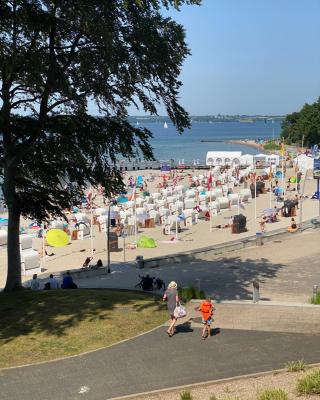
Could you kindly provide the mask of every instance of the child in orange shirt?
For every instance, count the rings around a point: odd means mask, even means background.
[[[199,310],[201,313],[202,318],[202,322],[204,325],[202,333],[202,338],[205,339],[211,335],[211,324],[213,320],[212,318],[214,309],[214,305],[212,303],[210,298],[208,298],[202,302],[199,308]]]

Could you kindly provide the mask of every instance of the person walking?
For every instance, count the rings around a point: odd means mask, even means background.
[[[171,281],[169,284],[167,289],[164,294],[163,299],[165,301],[167,301],[167,305],[169,313],[171,320],[169,327],[167,331],[168,336],[171,337],[173,336],[176,330],[175,329],[175,324],[177,320],[177,319],[174,314],[174,311],[177,305],[180,301],[179,300],[177,288],[177,284],[175,281]]]
[[[206,339],[207,337],[211,336],[211,325],[213,320],[212,319],[213,314],[214,306],[212,303],[210,298],[206,298],[201,304],[199,308],[200,313],[201,311],[202,322],[203,324],[202,339]]]

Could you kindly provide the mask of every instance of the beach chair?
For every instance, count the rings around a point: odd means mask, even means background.
[[[160,199],[161,195],[160,193],[151,193],[151,198],[154,200]]]
[[[171,214],[169,209],[165,208],[161,208],[160,210],[159,208],[160,222],[162,224],[164,224],[166,220],[167,217]]]
[[[136,200],[136,206],[138,207],[142,207],[144,203],[144,199],[140,197],[139,196]]]
[[[97,208],[94,210],[94,214],[97,216],[104,215],[108,214],[108,209],[106,208]]]
[[[193,198],[187,198],[189,199],[185,199],[184,204],[184,208],[187,209],[192,209],[196,206],[195,199]]]
[[[0,232],[0,246],[3,246],[7,244],[7,231],[3,229],[1,229]]]
[[[33,235],[24,234],[20,236],[20,245],[21,263],[21,267],[22,275],[32,275],[35,273],[41,273],[40,262],[40,257],[38,252],[33,249],[32,245]]]
[[[247,202],[251,200],[251,193],[250,189],[244,189],[240,190],[240,198],[241,202]]]
[[[170,215],[165,219],[164,226],[165,234],[169,236],[172,232],[173,231],[175,232],[177,227],[180,228],[180,223],[181,222],[177,221],[177,216],[175,215]]]
[[[158,211],[154,210],[150,210],[149,212],[150,218],[154,219],[155,223],[155,224],[159,224],[160,222],[160,213]]]
[[[185,194],[185,198],[187,199],[191,198],[195,198],[195,190],[190,190],[190,189],[186,191]]]
[[[149,211],[156,209],[155,208],[155,204],[151,204],[147,203],[146,205],[145,203],[145,206],[148,212]]]
[[[128,217],[128,225],[126,227],[126,231],[128,236],[134,235],[135,229],[135,219],[132,215],[132,217]],[[136,220],[136,232],[138,232],[138,223]]]
[[[184,208],[183,213],[185,217],[185,225],[187,226],[191,226],[196,223],[196,219],[195,216],[196,214],[194,210],[192,209],[185,209]]]
[[[160,210],[162,208],[167,208],[166,205],[166,200],[164,199],[159,199],[155,201],[156,207],[156,208]]]
[[[239,195],[236,193],[232,194],[230,194],[229,193],[228,198],[230,202],[230,206],[233,206],[238,205],[239,199]]]
[[[230,204],[229,199],[226,197],[219,197],[217,200],[218,205],[219,203],[220,210],[223,209],[228,209]]]
[[[170,204],[173,204],[175,202],[176,198],[173,196],[168,196],[167,199],[167,204],[170,209]]]
[[[215,192],[215,198],[217,199],[223,197],[223,193],[224,193],[222,189],[219,188],[215,188],[213,192],[214,194]]]
[[[211,190],[211,201],[215,201],[217,197],[215,189],[213,190]],[[210,201],[210,191],[206,191],[206,195],[207,201]]]

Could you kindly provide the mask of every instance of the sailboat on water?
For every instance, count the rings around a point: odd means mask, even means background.
[[[165,122],[164,124],[164,128],[167,129],[168,127],[167,123]]]

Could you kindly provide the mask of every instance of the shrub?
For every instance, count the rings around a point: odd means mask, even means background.
[[[216,396],[215,395],[211,395],[209,400],[218,400]]]
[[[192,396],[191,393],[186,391],[187,392],[182,392],[180,395],[180,400],[192,400]]]
[[[318,292],[316,296],[312,296],[311,300],[311,304],[320,305],[320,292]]]
[[[288,395],[283,389],[277,388],[273,388],[275,389],[268,389],[262,392],[258,395],[258,400],[288,400]]]
[[[310,373],[299,379],[297,385],[297,389],[300,394],[320,394],[320,369],[319,369]]]
[[[292,361],[286,364],[286,367],[288,372],[293,372],[304,371],[306,367],[304,360],[298,360],[296,361]]]
[[[280,150],[281,148],[282,147],[278,144],[271,141],[269,142],[268,142],[264,145],[264,149],[267,150]]]
[[[181,301],[185,303],[190,301],[192,299],[204,299],[205,297],[205,293],[202,291],[198,289],[193,287],[194,286],[191,286],[187,287],[183,287],[178,289],[179,299],[180,297]]]

